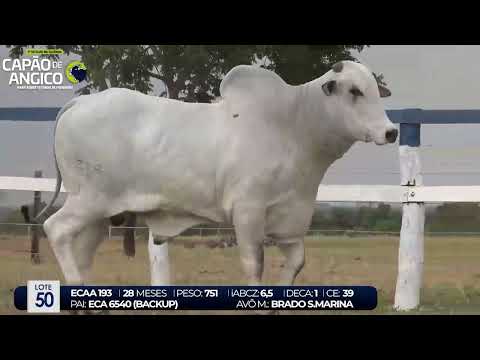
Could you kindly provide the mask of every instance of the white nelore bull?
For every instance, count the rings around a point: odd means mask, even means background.
[[[397,131],[386,115],[380,98],[391,95],[389,90],[377,84],[375,77],[363,64],[343,60],[321,77],[300,86],[290,86],[273,72],[250,66],[237,66],[226,75],[220,87],[221,101],[214,104],[195,104],[145,95],[131,90],[114,88],[95,94],[75,98],[63,107],[57,118],[55,137],[55,155],[58,172],[56,198],[62,179],[68,195],[64,206],[44,223],[44,228],[66,280],[69,284],[84,283],[96,250],[103,237],[103,230],[109,218],[124,212],[134,212],[142,216],[157,239],[169,239],[197,224],[220,222],[234,224],[242,264],[249,285],[260,285],[264,263],[263,243],[266,237],[273,239],[287,258],[279,284],[291,285],[304,264],[304,236],[310,224],[318,187],[327,169],[357,141],[374,142],[379,145],[395,142]]]

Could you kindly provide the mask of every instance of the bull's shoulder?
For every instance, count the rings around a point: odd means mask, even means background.
[[[227,99],[240,96],[245,97],[264,97],[274,93],[279,90],[286,88],[288,86],[284,80],[274,72],[261,68],[248,65],[240,65],[235,67],[227,73],[220,85],[220,93],[223,98]]]

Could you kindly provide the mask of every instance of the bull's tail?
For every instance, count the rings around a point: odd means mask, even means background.
[[[76,103],[76,99],[69,102],[61,109],[57,115],[56,120],[54,132],[54,157],[57,175],[56,180],[56,186],[54,195],[52,199],[48,205],[33,219],[33,223],[37,223],[38,219],[50,209],[53,205],[57,199],[61,189],[62,181],[62,176],[58,166],[58,162],[56,157],[55,146],[55,138],[56,130],[60,117],[68,110],[73,107]]]

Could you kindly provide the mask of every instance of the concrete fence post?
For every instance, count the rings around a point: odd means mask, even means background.
[[[415,199],[415,187],[423,185],[421,173],[421,166],[419,149],[420,143],[420,124],[412,124],[400,123],[400,141],[399,152],[401,183],[405,188],[409,202],[403,203],[403,209],[398,258],[398,274],[396,287],[394,307],[396,310],[403,311],[415,309],[420,304],[420,295],[422,284],[424,256],[424,234],[425,212],[424,203],[410,201]]]

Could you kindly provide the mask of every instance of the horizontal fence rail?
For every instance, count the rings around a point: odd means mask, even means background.
[[[319,202],[377,202],[400,203],[408,201],[407,193],[402,186],[370,185],[320,185],[318,191],[316,201]]]
[[[33,191],[50,192],[54,192],[56,185],[56,179],[50,178],[41,178],[19,177],[12,177],[0,176],[0,189],[3,190]],[[62,183],[61,192],[66,192],[66,191]]]
[[[402,109],[400,110],[387,110],[387,114],[391,121],[395,123],[412,124],[480,124],[480,110],[474,109],[476,110],[435,110],[413,109]]]
[[[318,234],[326,234],[349,235],[353,234],[370,235],[385,235],[400,236],[400,231],[363,230],[351,229],[321,229],[313,228],[308,230],[307,231],[306,236],[314,236]],[[233,233],[235,229],[233,227],[207,228],[196,227],[188,229],[188,234],[181,234],[177,237],[204,236],[221,236],[229,233]],[[480,231],[424,231],[425,235],[436,236],[480,236]],[[24,223],[8,223],[0,222],[0,234],[3,228],[12,226],[21,228],[42,227],[44,224]],[[132,227],[124,226],[108,226],[112,231],[117,230],[127,229],[144,230],[148,232],[149,228],[145,226],[136,226]]]
[[[36,107],[30,108],[8,107],[0,108],[0,120],[13,121],[54,121],[58,112],[59,112],[61,108],[53,107]]]
[[[476,124],[480,123],[480,110],[473,109],[459,110],[432,110],[414,109],[397,109],[387,110],[386,112],[391,121],[395,123],[414,124]],[[54,121],[58,112],[60,111],[61,107],[32,107],[28,108],[12,107],[0,107],[0,121]]]
[[[406,189],[405,186],[395,185],[319,185],[316,202],[379,202],[392,203],[425,202],[447,202],[470,203],[480,203],[480,186],[417,186],[413,189]],[[30,191],[55,192],[56,179],[48,178],[10,177],[0,176],[0,189],[5,190]],[[61,192],[67,193],[62,183]]]

